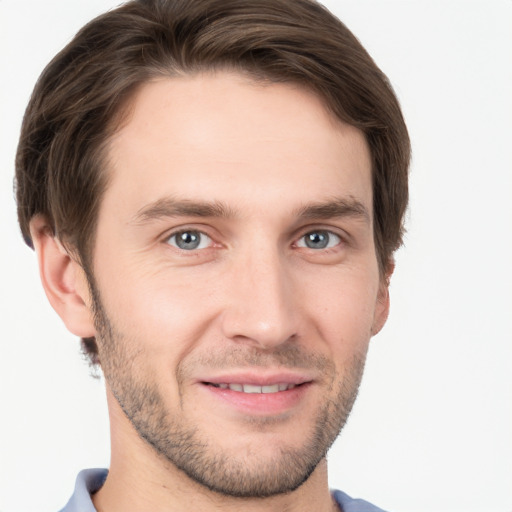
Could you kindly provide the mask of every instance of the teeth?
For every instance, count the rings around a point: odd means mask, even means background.
[[[218,384],[213,384],[213,386],[223,389],[229,389],[233,391],[246,393],[251,394],[259,394],[263,393],[266,394],[275,393],[292,389],[297,386],[293,384],[280,383],[278,384],[261,386],[248,384],[233,384],[222,383]]]
[[[243,387],[243,392],[246,393],[261,393],[262,391],[262,387],[253,385],[244,384]]]

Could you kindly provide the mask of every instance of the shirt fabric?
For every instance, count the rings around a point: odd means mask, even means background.
[[[80,472],[77,476],[74,493],[65,507],[59,512],[96,512],[90,496],[102,487],[109,471],[105,469],[87,469]],[[335,490],[331,493],[339,507],[341,512],[384,512],[383,510],[361,499],[354,499],[339,490]]]

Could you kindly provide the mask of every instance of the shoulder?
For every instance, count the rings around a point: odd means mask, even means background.
[[[64,508],[59,512],[96,512],[91,499],[91,494],[99,490],[105,481],[108,471],[105,469],[87,469],[81,471],[78,475],[76,480],[74,492],[72,496]]]
[[[356,499],[352,498],[345,493],[338,490],[333,490],[332,494],[337,504],[339,505],[341,512],[386,512],[381,509],[364,500],[360,499]]]

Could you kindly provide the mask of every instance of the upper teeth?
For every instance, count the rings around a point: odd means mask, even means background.
[[[224,389],[228,389],[239,392],[248,393],[274,393],[294,388],[296,384],[291,384],[281,383],[272,385],[262,386],[247,384],[229,384],[222,383],[218,384],[212,384],[216,387]]]

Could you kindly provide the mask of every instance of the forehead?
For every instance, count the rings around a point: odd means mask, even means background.
[[[170,196],[194,200],[214,200],[228,203],[231,208],[249,212],[258,209],[263,202],[296,209],[298,204],[329,199],[330,195],[354,198],[363,203],[371,213],[371,159],[364,135],[357,129],[335,119],[328,111],[319,97],[306,89],[290,84],[260,83],[238,74],[223,72],[182,77],[162,78],[146,84],[138,90],[131,103],[129,114],[124,124],[111,140],[108,155],[110,180],[100,211],[111,208],[129,214],[156,200]]]

